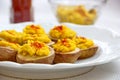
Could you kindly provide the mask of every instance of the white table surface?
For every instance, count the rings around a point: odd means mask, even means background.
[[[62,80],[120,80],[120,59],[117,60],[103,65],[96,66],[92,71],[88,73],[83,75],[70,78],[66,79],[59,79]],[[120,0],[108,0],[108,2],[106,6],[104,8],[102,13],[100,17],[96,23],[95,26],[99,25],[99,27],[103,27],[110,28],[117,32],[120,32]],[[35,11],[35,22],[40,23],[57,23],[56,19],[52,13],[52,10],[51,12],[50,7],[47,1],[48,0],[33,0],[33,3]],[[9,20],[9,16],[10,0],[0,0],[0,24],[10,24]],[[22,79],[17,79],[4,76],[0,75],[0,80],[20,80]]]

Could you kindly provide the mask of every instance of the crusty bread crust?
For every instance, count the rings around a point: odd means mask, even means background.
[[[54,63],[75,63],[73,62],[77,61],[78,57],[79,59],[80,53],[80,49],[78,48],[76,48],[76,50],[71,52],[63,53],[59,52],[55,52],[55,56]]]
[[[47,43],[48,46],[52,46],[55,42],[51,41],[52,42]]]
[[[98,49],[98,46],[94,45],[96,46],[93,46],[87,49],[81,50],[80,51],[81,54],[80,55],[79,59],[83,59],[91,57],[95,55]]]
[[[4,47],[0,46],[0,61],[14,61],[15,62],[16,61],[16,57],[17,51],[8,47]]]
[[[17,62],[22,64],[25,63],[39,63],[48,64],[52,64],[55,56],[54,51],[51,47],[49,47],[51,52],[50,55],[44,57],[40,57],[36,56],[37,57],[33,56],[32,57],[30,56],[24,56],[20,54],[17,54],[16,58]]]
[[[59,39],[54,38],[49,35],[49,37],[52,41],[56,43],[58,40]]]

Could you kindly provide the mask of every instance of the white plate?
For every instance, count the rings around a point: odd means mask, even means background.
[[[120,57],[120,47],[119,43],[120,39],[120,35],[116,33],[113,31],[106,29],[95,27],[90,27],[92,26],[86,27],[81,27],[77,25],[69,24],[65,24],[69,27],[76,31],[78,34],[79,35],[87,37],[93,39],[95,42],[99,47],[99,49],[96,55],[88,59],[80,60],[73,64],[63,63],[53,65],[45,64],[20,64],[13,62],[6,61],[0,62],[0,74],[16,77],[20,78],[35,79],[45,79],[60,78],[72,76],[80,74],[85,72],[91,69],[92,66],[94,66],[107,63],[112,61]],[[31,24],[29,23],[20,23],[20,24],[2,25],[0,26],[0,30],[9,29],[15,29],[19,31],[21,31],[23,29],[26,24]],[[52,28],[54,24],[41,24],[47,32]]]

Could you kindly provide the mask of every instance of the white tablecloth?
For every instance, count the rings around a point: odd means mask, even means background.
[[[66,79],[60,79],[63,80],[120,80],[120,66],[119,62],[120,64],[120,59],[119,59],[115,61],[113,61],[113,62],[102,65],[96,66],[93,70],[86,74],[70,78]],[[99,19],[98,20],[95,25],[99,25],[99,27],[103,27],[110,28],[118,32],[120,32],[120,8],[119,10],[120,6],[120,0],[108,0],[108,2],[106,6],[105,6],[101,15]],[[51,12],[50,7],[48,3],[47,4],[47,0],[33,0],[34,3],[33,3],[35,11],[35,22],[42,23],[57,23],[56,19],[52,13],[52,10]],[[3,24],[10,24],[9,20],[9,16],[10,0],[0,0],[0,23]],[[0,75],[0,80],[20,80],[22,79],[17,79]]]

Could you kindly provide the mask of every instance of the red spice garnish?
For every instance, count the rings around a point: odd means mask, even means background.
[[[12,35],[14,35],[13,32],[11,32],[8,30],[5,31]]]
[[[40,29],[40,28],[34,25],[29,26],[33,29]]]
[[[45,45],[43,44],[38,42],[34,42],[30,44],[32,45],[30,46],[33,46],[37,48],[41,48]]]
[[[8,43],[17,44],[16,42],[12,42],[8,41],[10,42]]]
[[[66,42],[68,42],[67,39],[62,39],[61,41],[63,45],[67,46],[70,45]]]
[[[56,27],[55,26],[54,30],[62,31],[63,30],[63,26],[61,25]]]
[[[62,43],[66,43],[67,41],[67,39],[62,39]]]
[[[82,39],[87,39],[84,37],[79,37]]]

